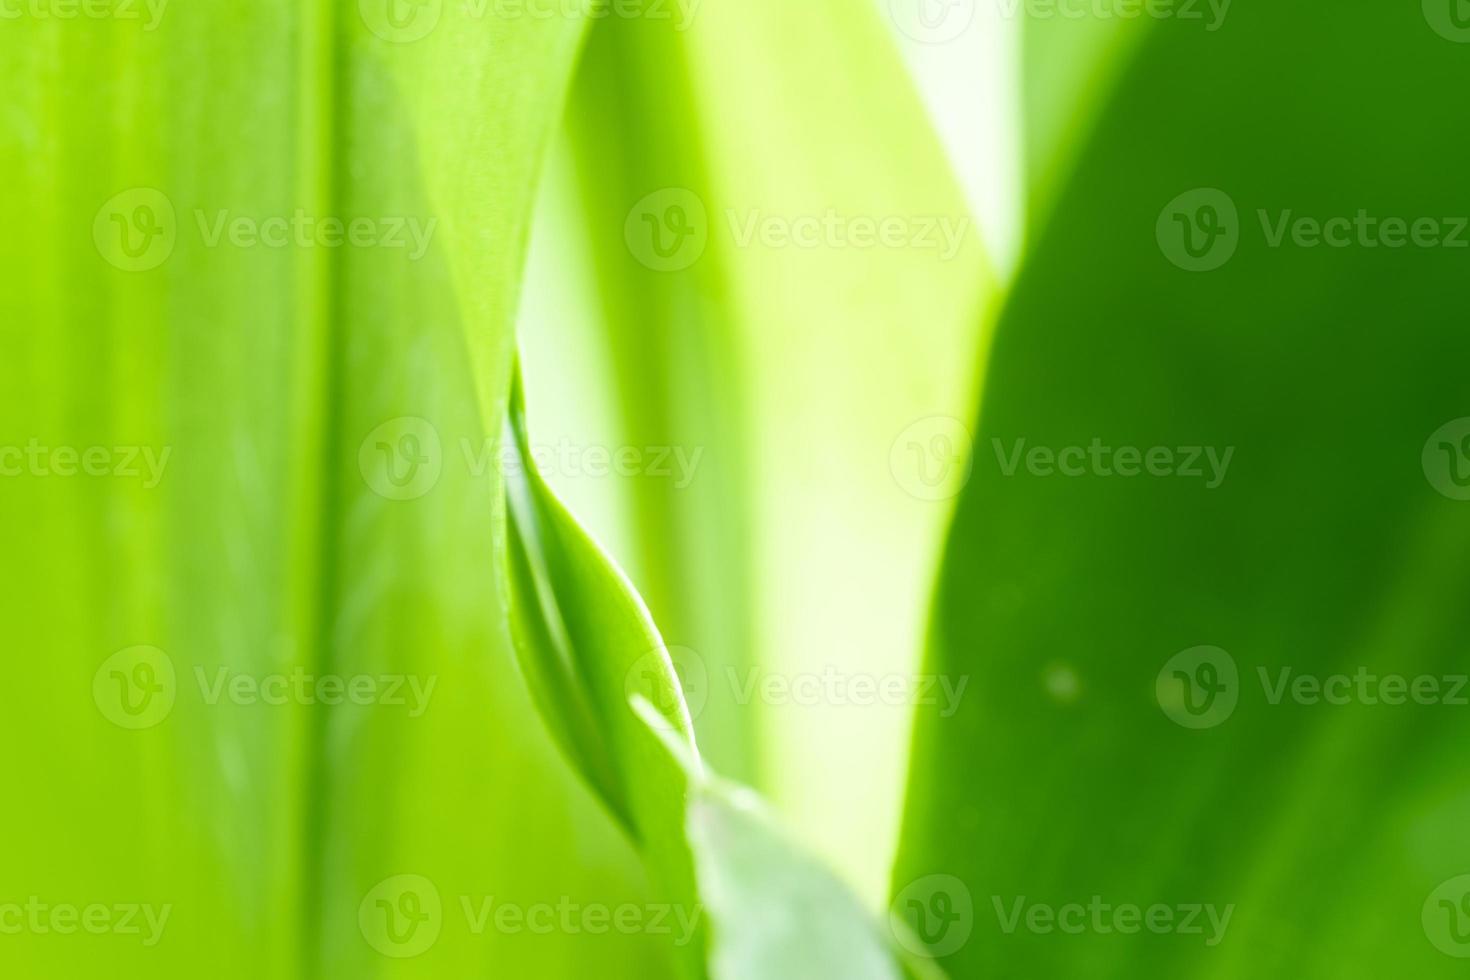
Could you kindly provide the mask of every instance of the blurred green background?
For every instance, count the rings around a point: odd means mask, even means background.
[[[12,233],[0,237],[0,593],[13,673],[0,700],[8,744],[0,883],[0,973],[17,977],[915,976],[1020,977],[1455,976],[1470,953],[1465,626],[1470,483],[1469,185],[1470,8],[1461,0],[1268,6],[1223,0],[359,0],[262,3],[18,0],[0,7],[0,167]]]

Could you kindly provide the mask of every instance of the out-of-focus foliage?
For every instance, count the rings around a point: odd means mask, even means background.
[[[3,435],[6,605],[16,673],[6,695],[7,731],[28,750],[8,770],[10,852],[0,870],[1,964],[7,975],[219,976],[698,975],[705,972],[705,904],[714,927],[715,975],[740,975],[747,958],[795,975],[812,955],[872,976],[899,970],[877,921],[827,873],[768,828],[769,877],[747,860],[747,833],[716,839],[700,831],[715,802],[688,809],[684,774],[625,704],[630,691],[680,704],[667,680],[631,684],[629,658],[661,643],[636,597],[539,481],[519,479],[531,450],[504,437],[515,343],[513,325],[538,172],[579,52],[587,10],[573,2],[547,17],[490,5],[361,1],[229,10],[217,3],[149,8],[149,18],[61,16],[43,2],[5,19],[1,167],[17,233],[5,238]],[[750,610],[724,593],[750,573],[718,567],[744,535],[719,510],[739,498],[734,478],[681,523],[655,534],[656,505],[642,521],[654,586],[676,621],[740,625]],[[657,429],[689,406],[729,412],[725,398],[670,389],[628,415]],[[700,868],[756,870],[731,899],[705,902],[683,837],[695,830]],[[673,347],[647,359],[660,384],[714,370]],[[750,733],[726,716],[711,738],[739,769],[749,764]],[[709,470],[730,477],[739,440],[696,425],[697,439],[728,450]],[[624,313],[613,368],[638,364],[639,332]],[[685,599],[689,553],[707,596]],[[547,933],[533,913],[573,909]],[[783,931],[765,928],[772,908],[792,917]],[[633,910],[636,925],[588,926]],[[507,481],[521,509],[508,522]],[[729,639],[732,658],[753,644]]]
[[[582,18],[493,20],[447,4],[392,27],[370,3],[210,2],[167,5],[160,20],[24,15],[0,23],[0,171],[10,233],[0,237],[0,445],[49,451],[6,463],[0,494],[7,681],[4,686],[5,790],[0,972],[9,977],[647,975],[663,961],[659,938],[642,933],[535,935],[486,927],[483,901],[640,905],[648,901],[638,855],[547,737],[513,658],[496,570],[501,487],[494,469],[472,470],[463,449],[499,435],[512,360],[512,319],[536,173],[576,58]],[[418,906],[435,913],[399,947],[387,942],[385,915]],[[260,686],[301,676],[307,693],[266,704]],[[372,703],[355,703],[311,681],[365,682]],[[365,244],[321,224],[367,220]],[[426,462],[393,456],[414,438]]]
[[[1418,6],[1237,5],[1216,33],[1185,22],[1153,24],[1101,114],[1024,265],[995,337],[975,443],[975,466],[949,541],[932,630],[929,670],[969,678],[972,694],[951,718],[921,708],[895,895],[954,976],[1223,977],[1455,976],[1461,970],[1470,848],[1463,749],[1469,717],[1452,696],[1465,671],[1470,528],[1462,499],[1470,344],[1460,292],[1467,256],[1470,191],[1462,172],[1470,135],[1462,91],[1470,49],[1433,30]],[[1116,926],[1118,908],[1168,907],[1172,924]],[[1377,685],[1397,674],[1397,684],[1434,684],[1434,704]]]
[[[7,649],[0,976],[343,978],[529,976],[728,978],[1450,976],[1470,950],[1470,801],[1460,769],[1470,415],[1464,302],[1470,28],[1461,0],[1339,6],[1106,0],[905,0],[266,0],[257,4],[20,0],[0,8],[0,173],[8,232],[0,242],[0,609]],[[1018,276],[1002,296],[974,219],[1022,211],[1024,229],[989,229]],[[974,76],[1007,89],[941,92]],[[937,565],[926,665],[917,661]]]
[[[893,447],[908,427],[929,417],[964,415],[972,399],[975,318],[991,291],[978,231],[881,12],[863,3],[702,0],[683,23],[611,18],[595,26],[570,109],[570,142],[579,178],[533,259],[527,382],[548,387],[587,344],[604,351],[622,420],[609,427],[591,400],[531,412],[533,443],[596,430],[615,447],[662,447],[696,463],[687,482],[647,473],[619,484],[633,519],[593,514],[598,537],[628,542],[619,555],[687,669],[681,670],[701,741],[716,768],[761,788],[801,837],[880,906],[898,820],[909,710],[905,704],[808,703],[760,692],[837,672],[843,679],[911,677],[947,503],[915,496],[891,470]],[[583,245],[596,274],[599,302],[581,312],[550,296],[568,290],[567,257]],[[887,221],[899,230],[887,244],[854,242],[850,229]],[[592,497],[587,480],[551,480],[578,502]],[[660,257],[653,236],[672,249],[681,214],[692,230],[682,247]]]

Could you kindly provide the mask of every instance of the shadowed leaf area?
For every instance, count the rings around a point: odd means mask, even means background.
[[[974,447],[975,464],[949,539],[930,637],[929,670],[971,677],[968,695],[952,718],[920,707],[896,894],[922,896],[910,913],[955,977],[1452,977],[1470,948],[1470,907],[1451,880],[1470,871],[1470,786],[1465,767],[1470,711],[1455,675],[1467,671],[1470,504],[1463,502],[1463,432],[1441,426],[1470,414],[1470,332],[1462,292],[1470,262],[1467,106],[1470,50],[1431,30],[1419,5],[1237,5],[1217,33],[1162,21],[1142,41],[1031,251],[996,333]]]

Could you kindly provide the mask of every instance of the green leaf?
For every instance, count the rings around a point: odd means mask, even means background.
[[[9,662],[3,734],[10,745],[1,902],[170,908],[161,936],[21,934],[0,942],[0,975],[323,977],[522,975],[660,975],[668,963],[653,937],[620,933],[543,936],[472,925],[463,903],[640,905],[648,893],[641,859],[546,736],[518,673],[504,615],[500,477],[462,452],[499,436],[509,387],[514,309],[536,173],[571,73],[582,17],[478,19],[457,3],[394,8],[425,37],[384,36],[384,3],[271,2],[240,7],[219,2],[171,5],[154,31],[124,20],[8,18],[0,35],[0,174],[13,231],[0,242],[7,287],[0,291],[0,446],[106,448],[104,475],[29,463],[0,481]],[[279,706],[217,686],[221,670],[227,682],[292,676],[412,680],[433,691],[417,705],[330,703],[295,695]],[[417,219],[428,250],[295,239],[290,223],[298,213],[312,219]],[[436,913],[405,945],[388,942],[378,898],[401,911],[408,893]],[[235,237],[272,218],[285,220],[284,248]]]
[[[691,697],[701,750],[713,765],[735,778],[755,779],[755,720],[728,685],[706,680],[749,669],[753,660],[751,506],[745,381],[735,313],[726,281],[729,246],[706,226],[666,263],[631,236],[647,232],[631,215],[640,207],[688,206],[695,221],[712,197],[704,130],[719,125],[698,104],[687,34],[675,23],[649,18],[610,17],[593,27],[570,99],[567,121],[568,151],[576,166],[577,219],[592,248],[596,339],[604,353],[598,371],[614,394],[613,441],[665,462],[620,483],[627,492],[628,568],[672,644],[696,661],[685,682],[700,689]],[[568,326],[548,323],[548,361],[541,374],[559,372]],[[707,10],[687,5],[694,25]],[[605,420],[580,419],[586,429]]]
[[[1452,928],[1470,865],[1470,790],[1464,775],[1465,710],[1448,704],[1371,703],[1353,687],[1344,705],[1272,689],[1288,667],[1294,677],[1463,675],[1470,515],[1453,478],[1459,431],[1440,428],[1470,413],[1463,369],[1470,352],[1461,296],[1466,250],[1384,243],[1383,219],[1428,219],[1438,235],[1453,235],[1470,208],[1463,167],[1470,138],[1460,93],[1470,54],[1427,24],[1420,8],[1355,3],[1326,12],[1310,5],[1239,6],[1216,34],[1157,24],[1125,74],[1025,267],[995,337],[970,480],[950,538],[931,631],[930,670],[972,680],[954,716],[924,709],[917,724],[909,806],[893,891],[927,887],[928,934],[954,976],[1225,977],[1458,976],[1465,948]],[[1225,928],[1120,931],[1111,917],[1063,931],[1046,912],[1095,902],[1114,908],[1207,905],[1232,914]],[[1284,213],[1288,220],[1347,218],[1348,245],[1314,244],[1311,229],[1271,242]],[[1116,449],[1167,447],[1153,465],[1174,475],[1117,476]],[[1207,456],[1186,467],[1190,446],[1235,451],[1215,480]],[[1371,242],[1359,239],[1359,210],[1377,221]],[[1017,440],[1052,457],[1016,458]],[[1226,234],[1203,238],[1212,214]],[[1095,463],[1093,440],[1115,452]]]
[[[580,179],[565,207],[587,217],[585,246],[595,265],[598,321],[589,328],[552,315],[527,330],[526,371],[532,391],[552,392],[562,364],[594,344],[604,344],[619,407],[612,446],[671,446],[701,454],[694,481],[683,489],[655,479],[598,482],[633,485],[630,521],[598,520],[579,494],[576,507],[606,544],[624,539],[617,552],[670,642],[698,657],[688,675],[701,749],[712,766],[761,790],[804,842],[881,908],[899,812],[907,706],[774,703],[761,690],[837,670],[845,677],[911,678],[927,587],[948,504],[913,497],[890,473],[890,453],[899,434],[921,418],[964,414],[971,400],[975,310],[990,300],[985,258],[970,213],[885,24],[874,9],[840,1],[704,0],[687,26],[613,17],[596,25],[569,114]],[[858,247],[840,237],[852,221],[886,221],[930,230],[932,246]],[[675,204],[698,225],[686,251],[661,262],[649,237]],[[758,230],[831,217],[840,231],[812,246],[766,239]],[[608,425],[604,417],[539,429],[549,414],[576,414],[544,394],[530,424],[535,437]],[[545,290],[568,293],[568,243],[546,244]]]
[[[1036,12],[1049,9],[1043,1],[1017,0],[1022,10],[1027,10],[1022,29],[1022,64],[1020,84],[1028,197],[1027,231],[1034,234],[1045,228],[1057,195],[1064,190],[1102,112],[1109,104],[1119,77],[1150,30],[1207,31],[1202,22],[1190,21],[1159,24],[1113,16],[1038,16]],[[1099,3],[1093,11],[1125,8]],[[1202,1],[1193,9],[1203,13],[1207,8]]]
[[[692,727],[669,654],[639,597],[620,572],[556,498],[533,463],[520,386],[514,388],[505,442],[515,448],[515,462],[506,468],[511,618],[523,667],[552,734],[639,847],[667,901],[680,910],[698,910],[697,892],[681,828],[685,791],[684,770],[673,761],[655,733],[630,707],[631,695],[653,699],[661,708],[663,722],[693,754]],[[680,948],[687,976],[703,976],[703,939]]]
[[[640,599],[618,569],[559,502],[533,464],[519,386],[513,393],[506,439],[518,455],[507,471],[512,619],[523,667],[555,738],[635,842],[647,862],[658,894],[675,915],[699,923],[695,942],[674,942],[683,975],[731,980],[806,977],[819,967],[843,976],[881,978],[901,975],[899,954],[849,889],[779,832],[749,791],[709,775],[695,748],[687,707],[670,656]]]
[[[711,938],[709,975],[720,980],[747,978],[790,980],[820,975],[882,980],[903,976],[942,977],[920,961],[910,963],[891,935],[882,932],[850,890],[783,832],[756,793],[708,773],[688,745],[670,730],[665,714],[637,692],[630,696],[633,710],[663,742],[670,758],[684,768],[689,786],[686,831],[699,876],[703,907],[708,909]],[[902,941],[913,942],[905,931]]]

